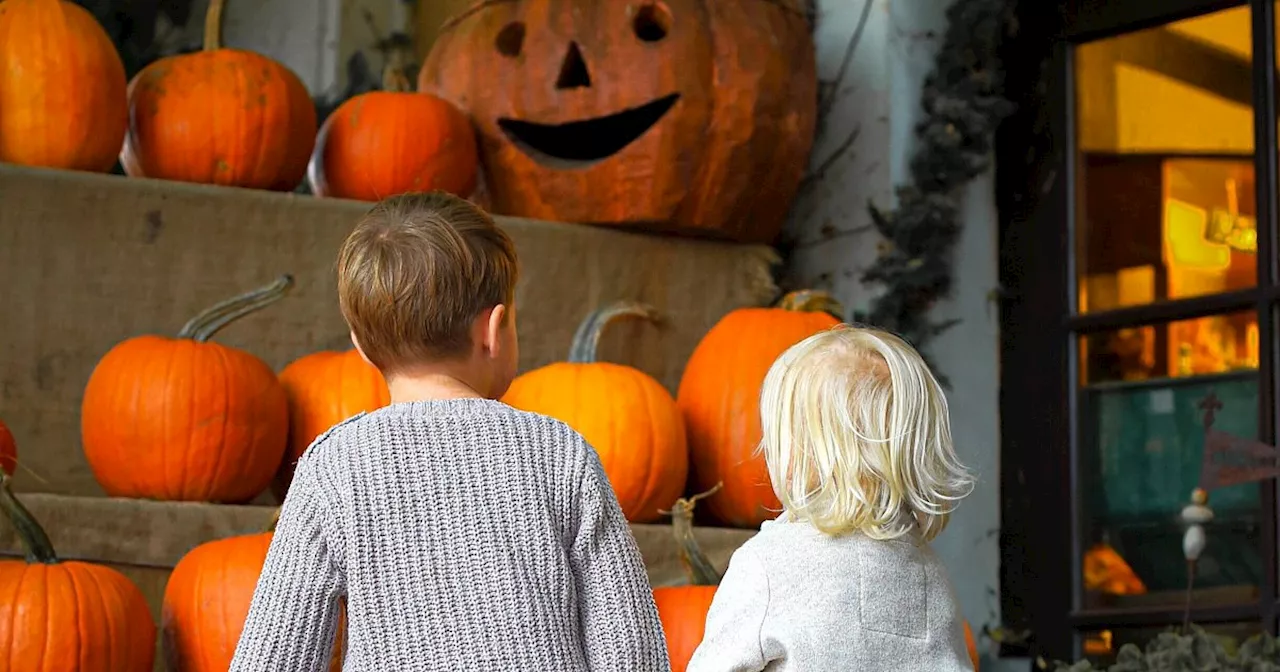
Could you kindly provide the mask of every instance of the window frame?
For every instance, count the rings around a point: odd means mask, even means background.
[[[1079,490],[1080,439],[1079,336],[1120,327],[1139,326],[1244,310],[1256,310],[1260,324],[1258,438],[1274,445],[1280,434],[1276,409],[1280,287],[1277,220],[1280,179],[1277,168],[1276,0],[1227,1],[1221,0],[1065,0],[1055,12],[1034,3],[1018,3],[1019,33],[1005,45],[1006,89],[1019,109],[997,132],[996,167],[1001,298],[1000,428],[1001,432],[1001,604],[1005,622],[1012,630],[1031,630],[1034,652],[1056,659],[1076,659],[1081,655],[1080,635],[1093,629],[1179,623],[1181,607],[1083,610],[1080,603],[1082,541]],[[1247,4],[1251,9],[1255,192],[1258,228],[1258,278],[1254,288],[1103,312],[1080,313],[1077,297],[1075,215],[1077,210],[1074,72],[1074,49],[1078,44]],[[1277,592],[1277,504],[1275,479],[1260,484],[1264,573],[1256,603],[1193,609],[1193,620],[1205,624],[1257,619],[1274,635],[1280,615],[1280,596]]]

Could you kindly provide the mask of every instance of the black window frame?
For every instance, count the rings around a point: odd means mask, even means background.
[[[1080,608],[1082,530],[1077,492],[1079,453],[1078,337],[1083,334],[1244,310],[1256,310],[1260,329],[1258,437],[1274,445],[1280,432],[1276,410],[1280,288],[1277,219],[1280,177],[1277,173],[1276,1],[1170,0],[1066,0],[1053,7],[1027,2],[1018,3],[1018,32],[1005,44],[1006,90],[1019,109],[997,132],[996,190],[999,221],[1001,312],[1000,429],[1001,433],[1001,604],[1004,623],[1013,630],[1031,630],[1033,651],[1061,660],[1080,656],[1079,635],[1093,629],[1179,623],[1181,607],[1086,611]],[[1073,51],[1078,44],[1247,4],[1251,8],[1255,184],[1258,230],[1258,276],[1255,288],[1104,312],[1079,313],[1076,292],[1076,153]],[[1256,603],[1193,610],[1193,621],[1207,624],[1257,619],[1274,635],[1280,613],[1277,579],[1277,525],[1280,521],[1274,479],[1261,484],[1263,577]]]

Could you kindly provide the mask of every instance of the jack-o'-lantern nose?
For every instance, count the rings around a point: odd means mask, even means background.
[[[591,82],[589,73],[577,42],[571,42],[566,53],[556,84],[558,90],[591,87]]]

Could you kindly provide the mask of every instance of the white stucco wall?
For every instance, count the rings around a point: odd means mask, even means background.
[[[863,286],[857,278],[876,255],[877,234],[871,230],[867,203],[891,204],[893,186],[907,178],[922,85],[945,27],[945,0],[819,0],[820,17],[817,37],[820,77],[830,79],[836,75],[851,36],[857,31],[868,1],[870,8],[842,90],[814,150],[812,166],[821,165],[855,128],[862,130],[854,144],[797,203],[789,227],[798,242],[787,271],[795,285],[829,288],[849,309],[864,309],[879,288]],[[962,317],[963,321],[932,344],[933,359],[951,381],[950,405],[955,441],[962,460],[978,474],[980,484],[955,515],[952,524],[933,545],[950,570],[963,611],[977,633],[983,625],[999,624],[999,519],[998,312],[987,296],[997,285],[997,221],[991,172],[972,183],[965,194],[963,230],[955,256],[955,285],[952,297],[937,308],[936,318]],[[1027,669],[1027,661],[997,661],[985,650],[982,670]],[[836,232],[833,238],[822,235],[823,229]]]

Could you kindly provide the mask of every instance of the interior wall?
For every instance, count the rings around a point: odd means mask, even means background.
[[[854,129],[861,130],[848,150],[815,178],[797,204],[787,231],[795,243],[788,270],[789,285],[829,288],[848,309],[864,309],[880,289],[862,285],[858,278],[875,256],[878,238],[870,228],[868,204],[890,205],[894,185],[903,182],[914,147],[913,129],[919,118],[921,89],[946,25],[944,0],[819,0],[818,59],[820,78],[835,78],[852,35],[861,34],[847,73],[814,151],[810,166],[823,166]],[[999,554],[998,311],[990,297],[997,286],[997,224],[992,173],[986,173],[966,189],[962,233],[955,254],[955,282],[952,296],[935,308],[935,319],[959,317],[962,321],[932,344],[932,358],[953,384],[949,396],[953,434],[960,457],[979,477],[977,489],[959,508],[947,530],[932,544],[950,571],[958,599],[975,632],[999,624]],[[995,659],[983,642],[982,670],[1027,669],[1028,660]]]

